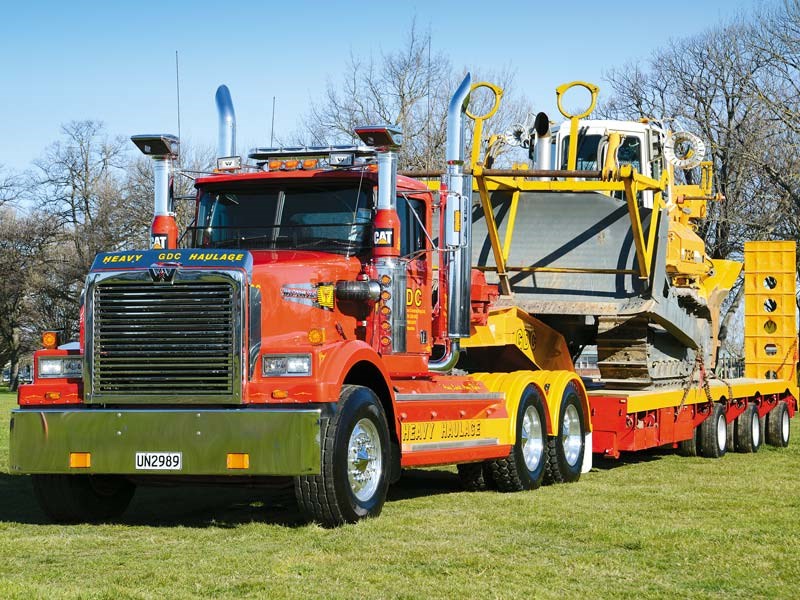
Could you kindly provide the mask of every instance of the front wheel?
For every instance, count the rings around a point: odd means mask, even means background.
[[[128,506],[135,492],[135,485],[123,477],[107,475],[32,475],[33,490],[36,498],[46,515],[55,522],[64,523],[78,523],[82,522],[95,523],[115,520],[121,516]]]
[[[580,477],[585,449],[585,427],[583,411],[575,384],[571,381],[566,388],[562,397],[559,415],[559,434],[548,438],[547,449],[547,459],[544,479],[545,483],[568,483],[577,481]]]
[[[390,464],[388,427],[384,411],[373,391],[365,387],[345,384],[342,389],[335,416],[323,420],[321,427],[321,474],[312,476],[300,476],[295,479],[295,491],[300,509],[307,518],[327,527],[334,527],[379,515],[385,501],[388,485],[388,473]]]
[[[488,462],[495,483],[501,492],[513,492],[538,488],[541,484],[545,473],[547,436],[545,411],[543,398],[535,386],[528,386],[523,393],[517,412],[516,441],[508,457]]]

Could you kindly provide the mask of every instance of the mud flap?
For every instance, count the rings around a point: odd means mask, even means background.
[[[585,435],[585,445],[584,452],[583,461],[581,469],[581,473],[587,473],[591,471],[592,466],[593,462],[592,439],[592,432],[587,432]]]

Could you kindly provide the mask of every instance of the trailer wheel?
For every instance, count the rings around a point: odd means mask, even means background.
[[[788,408],[785,401],[781,401],[766,415],[766,442],[772,446],[781,447],[787,447],[790,440],[790,420]]]
[[[710,415],[700,425],[700,430],[699,449],[701,456],[709,458],[720,458],[727,452],[727,425],[724,407],[719,403],[714,403]]]
[[[560,428],[559,435],[548,437],[547,444],[547,458],[544,476],[544,483],[567,483],[577,481],[580,477],[585,449],[585,430],[583,410],[574,383],[569,383],[565,390],[562,399],[559,418]]]
[[[341,392],[336,414],[329,418],[323,418],[321,426],[321,474],[312,476],[300,476],[295,479],[295,492],[300,509],[307,518],[327,527],[334,527],[379,515],[385,501],[388,485],[388,473],[390,464],[388,427],[384,411],[373,391],[363,386],[344,385]]]
[[[32,475],[33,490],[39,504],[47,516],[55,522],[64,523],[98,523],[117,519],[122,515],[130,503],[135,491],[135,485],[123,477],[107,475]]]
[[[678,442],[678,446],[677,451],[679,455],[687,457],[694,457],[698,456],[698,445],[700,432],[700,428],[698,427],[693,430],[693,436],[689,439]]]
[[[465,490],[470,492],[485,491],[492,489],[496,489],[490,470],[489,465],[485,462],[479,462],[477,463],[466,463],[458,464],[457,468],[460,481]]]
[[[735,421],[734,443],[734,447],[737,452],[744,453],[752,453],[757,452],[761,445],[763,438],[758,411],[757,407],[750,402],[742,414],[739,415]]]
[[[524,390],[517,412],[516,441],[507,458],[490,461],[489,465],[493,480],[501,492],[514,492],[539,488],[542,482],[547,462],[547,448],[546,419],[543,399],[535,386],[529,386]]]

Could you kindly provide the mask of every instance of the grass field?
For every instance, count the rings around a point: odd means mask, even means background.
[[[111,525],[58,526],[47,523],[34,501],[28,477],[7,475],[8,411],[15,403],[11,394],[0,394],[0,598],[179,598],[200,596],[242,598],[516,598],[520,597],[555,598],[667,597],[786,598],[800,596],[796,564],[800,540],[800,445],[795,441],[783,451],[764,446],[757,455],[729,454],[720,460],[682,458],[665,451],[616,462],[602,462],[576,484],[548,487],[527,494],[462,493],[453,471],[410,471],[392,488],[381,518],[334,530],[299,523],[291,495],[254,489],[213,487],[139,489],[122,523]]]

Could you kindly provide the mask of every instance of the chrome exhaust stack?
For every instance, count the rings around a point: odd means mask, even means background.
[[[233,157],[236,153],[236,120],[232,101],[229,89],[226,85],[220,85],[217,90],[215,96],[219,119],[218,130],[217,158]]]
[[[449,281],[448,300],[448,335],[452,338],[462,338],[470,336],[471,241],[472,177],[464,173],[464,164],[466,153],[465,115],[469,100],[471,88],[471,77],[468,73],[449,103],[447,122],[447,141],[446,152],[448,197],[446,207],[444,240],[449,253],[448,270]]]
[[[445,176],[447,191],[443,232],[446,268],[448,276],[448,337],[451,341],[449,349],[441,359],[429,362],[429,369],[440,371],[448,371],[454,367],[458,360],[460,349],[459,339],[470,336],[471,243],[472,176],[464,173],[464,164],[466,153],[465,115],[469,101],[471,88],[471,77],[468,73],[452,97],[448,107],[446,154],[447,169]]]

